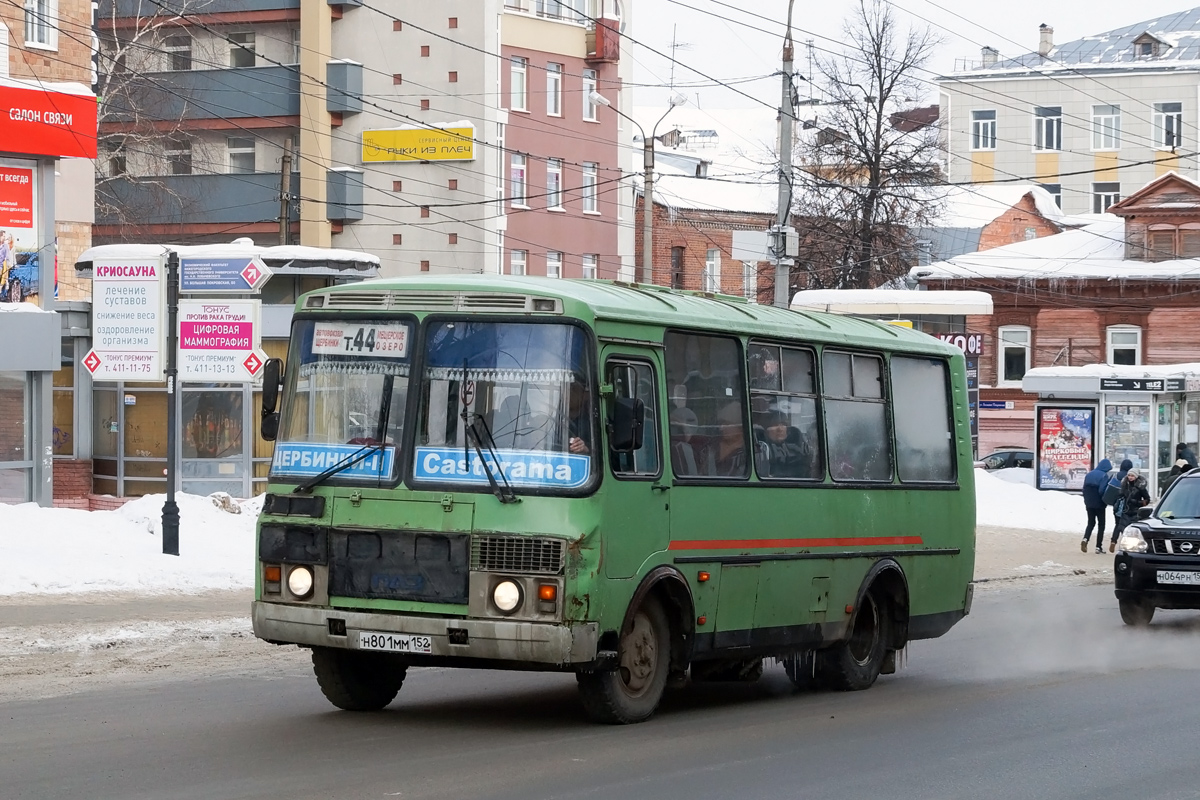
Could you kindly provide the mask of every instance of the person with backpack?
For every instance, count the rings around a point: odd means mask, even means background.
[[[1102,497],[1104,504],[1113,507],[1114,530],[1119,521],[1119,515],[1116,508],[1127,473],[1133,466],[1132,460],[1126,458],[1121,463],[1119,471],[1110,472],[1108,483],[1103,492]]]
[[[1105,529],[1105,504],[1103,500],[1103,493],[1108,481],[1112,465],[1110,459],[1102,459],[1096,468],[1087,473],[1083,481],[1082,494],[1087,516],[1087,524],[1084,536],[1081,542],[1081,551],[1086,553],[1093,529],[1097,527],[1096,552],[1102,554]]]
[[[1137,519],[1139,509],[1149,504],[1151,500],[1148,491],[1146,479],[1141,476],[1139,470],[1135,468],[1129,469],[1123,482],[1120,497],[1114,507],[1114,512],[1117,516],[1118,521],[1109,544],[1109,553],[1114,552],[1117,540],[1124,528]]]

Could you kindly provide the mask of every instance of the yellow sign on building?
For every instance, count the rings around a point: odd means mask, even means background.
[[[362,134],[362,163],[412,161],[469,161],[474,159],[473,144],[474,126],[439,127],[435,129],[424,127],[407,127],[377,130],[364,130]]]

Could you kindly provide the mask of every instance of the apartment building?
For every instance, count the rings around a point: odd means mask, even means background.
[[[633,261],[632,219],[622,228],[618,198],[631,201],[619,152],[617,119],[584,102],[591,90],[602,90],[616,107],[627,107],[619,49],[620,27],[627,24],[614,0],[456,0],[405,5],[383,0],[335,4],[320,0],[171,0],[173,15],[141,0],[112,0],[98,26],[102,41],[101,67],[114,101],[101,109],[102,165],[97,242],[164,239],[188,243],[227,241],[233,236],[368,251],[382,258],[382,274],[511,272],[579,277],[616,277],[622,263]]]
[[[985,46],[978,61],[958,64],[962,68],[939,79],[941,124],[948,155],[949,181],[981,183],[1017,180],[1038,182],[1055,197],[1066,214],[1102,213],[1137,188],[1170,171],[1196,178],[1200,91],[1200,7],[1061,44],[1054,43],[1052,26],[1040,26],[1038,51],[1008,58]]]

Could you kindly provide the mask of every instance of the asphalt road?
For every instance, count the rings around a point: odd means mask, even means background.
[[[1200,686],[1200,612],[1161,612],[1149,631],[1123,628],[1109,587],[1056,585],[980,592],[972,615],[943,639],[913,644],[899,673],[860,693],[795,693],[777,665],[756,684],[696,684],[671,694],[654,720],[624,728],[593,726],[581,716],[571,675],[414,670],[396,702],[382,713],[359,715],[336,711],[321,696],[313,678],[292,659],[283,670],[251,667],[242,674],[145,682],[48,699],[0,702],[0,799],[55,798],[288,798],[755,798],[1139,798],[1200,798],[1198,690]]]

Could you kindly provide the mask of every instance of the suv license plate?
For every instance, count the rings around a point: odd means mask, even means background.
[[[1200,572],[1194,571],[1173,571],[1159,570],[1157,573],[1157,583],[1162,584],[1187,585],[1200,585]]]
[[[395,634],[383,632],[365,631],[359,631],[357,649],[404,653],[432,654],[432,642],[431,637],[424,635]]]

